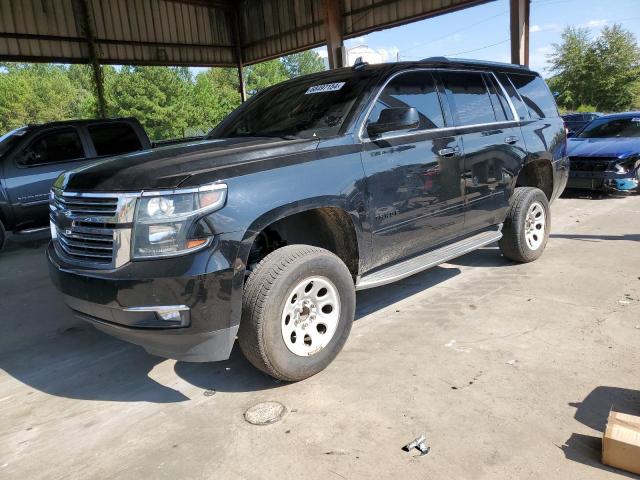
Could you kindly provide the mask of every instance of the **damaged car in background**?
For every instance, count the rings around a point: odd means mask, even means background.
[[[570,158],[570,175],[567,188],[576,188],[630,193],[638,190],[640,175],[640,112],[630,112],[609,115],[598,118],[585,127],[577,136],[568,140],[568,154]]]

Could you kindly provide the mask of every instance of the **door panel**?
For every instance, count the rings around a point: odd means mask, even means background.
[[[509,206],[510,188],[526,154],[526,150],[519,127],[502,91],[491,76],[478,72],[443,72],[441,76],[461,141],[464,153],[463,179],[465,195],[465,232],[472,232],[502,222]]]
[[[425,250],[461,233],[464,219],[461,175],[463,166],[458,137],[452,134],[451,129],[444,128],[444,121],[439,96],[430,72],[421,71],[403,73],[390,81],[383,91],[372,111],[369,121],[373,123],[383,108],[396,107],[414,107],[419,111],[421,118],[420,127],[414,131],[393,133],[364,141],[363,164],[366,175],[371,214],[374,266],[388,263]]]

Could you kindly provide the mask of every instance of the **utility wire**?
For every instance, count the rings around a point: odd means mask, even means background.
[[[476,26],[494,18],[501,16],[507,13],[507,11],[503,11],[499,13],[483,19],[459,29],[454,31],[443,37],[426,42],[404,49],[405,52],[424,46],[434,41],[446,39],[452,37],[458,33],[467,30],[472,27]]]
[[[463,54],[470,53],[486,49],[495,46],[500,45],[506,43],[510,41],[510,38],[494,43],[473,49],[454,53],[449,53],[441,55],[446,57],[455,56]],[[408,56],[408,58],[420,58],[422,57],[416,56]]]

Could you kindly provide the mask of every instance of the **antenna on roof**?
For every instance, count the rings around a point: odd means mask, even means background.
[[[359,56],[355,61],[353,67],[354,70],[358,71],[363,69],[369,64],[366,62],[364,62],[362,56]]]

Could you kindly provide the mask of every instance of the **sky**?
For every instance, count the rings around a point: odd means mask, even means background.
[[[371,57],[382,61],[415,60],[433,56],[446,56],[506,62],[510,62],[509,25],[509,0],[499,0],[402,26],[373,33],[345,41],[345,47],[362,51],[366,46],[370,51]],[[588,28],[594,36],[598,35],[603,26],[618,23],[632,32],[640,42],[640,0],[532,0],[530,23],[530,68],[549,76],[547,58],[553,43],[560,42],[563,29],[568,26],[576,26]],[[326,57],[326,49],[319,48],[317,52]]]

